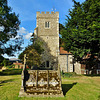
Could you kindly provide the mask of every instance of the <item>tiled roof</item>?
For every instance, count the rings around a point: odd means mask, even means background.
[[[63,49],[65,48],[61,47],[60,48],[60,54],[71,54],[71,53]]]
[[[12,64],[16,65],[24,65],[21,63],[16,63],[18,62]]]

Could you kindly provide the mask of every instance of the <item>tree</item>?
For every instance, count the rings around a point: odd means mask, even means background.
[[[7,64],[7,60],[5,58],[3,61],[3,64],[6,68]]]
[[[62,37],[64,44],[64,49],[71,52],[74,55],[75,59],[81,61],[87,54],[91,54],[91,57],[89,58],[96,56],[99,58],[100,58],[100,0],[87,0],[81,4],[80,3],[75,1],[76,0],[73,0],[74,4],[73,9],[69,10],[69,15],[68,15],[66,20],[65,29],[61,31],[62,35]]]
[[[39,67],[41,64],[41,54],[44,50],[42,47],[42,42],[38,40],[40,39],[35,40],[35,41],[34,43],[34,38],[33,37],[35,36],[32,36],[31,40],[32,42],[32,44],[26,47],[24,51],[20,54],[18,58],[22,60],[23,62],[24,60],[24,54],[28,55],[27,56],[27,64],[31,69],[31,65],[32,67],[33,65],[37,67]]]
[[[60,34],[59,38],[59,42],[60,46],[61,46],[63,42],[62,41],[62,37],[61,35],[62,33],[61,34],[62,30],[66,29],[65,28],[63,24],[59,23],[59,36]]]
[[[2,61],[2,65],[6,67],[7,66],[11,65],[10,61],[9,60],[9,59],[4,58],[3,63]]]
[[[3,66],[3,62],[4,58],[3,56],[0,56],[0,66]]]
[[[22,38],[21,36],[17,36],[17,31],[19,28],[20,20],[19,22],[18,15],[14,14],[16,13],[11,11],[11,7],[8,7],[7,2],[7,0],[0,0],[0,56],[3,56],[1,55],[6,54],[10,56],[13,56],[15,52],[16,51],[21,49],[21,45],[23,41],[22,42]]]

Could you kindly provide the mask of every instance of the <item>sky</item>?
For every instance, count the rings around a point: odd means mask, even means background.
[[[68,13],[69,9],[71,9],[72,8],[74,3],[73,4],[72,0],[8,0],[8,7],[9,5],[12,9],[12,12],[16,12],[14,13],[19,14],[19,19],[21,22],[20,26],[19,27],[18,35],[23,35],[24,43],[24,44],[22,45],[24,49],[30,42],[30,37],[34,31],[34,30],[36,27],[36,12],[38,11],[42,12],[41,11],[47,12],[46,11],[52,12],[50,11],[54,11],[52,9],[54,8],[55,13],[57,10],[59,13],[59,23],[63,24],[65,23],[66,15],[68,15],[69,11]],[[18,58],[18,55],[23,51],[21,51],[14,54],[17,56],[11,57],[9,58]],[[85,1],[86,0],[76,0],[76,1],[81,3]],[[5,54],[4,57],[8,58],[7,54],[6,56]]]

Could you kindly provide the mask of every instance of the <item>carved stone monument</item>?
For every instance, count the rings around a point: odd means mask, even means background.
[[[25,65],[22,72],[22,82],[21,89],[19,93],[19,97],[25,97],[23,96],[30,97],[63,97],[63,95],[61,85],[61,78],[60,71],[59,67],[57,71],[53,70],[28,70],[27,72],[26,67],[26,53],[24,56],[24,65]]]

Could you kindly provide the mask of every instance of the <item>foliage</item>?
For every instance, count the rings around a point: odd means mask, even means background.
[[[92,57],[96,56],[100,57],[100,0],[88,0],[84,2],[81,5],[80,3],[75,1],[76,0],[72,0],[74,1],[74,4],[73,9],[69,10],[69,15],[68,15],[66,20],[65,29],[60,33],[62,33],[62,37],[64,44],[64,49],[71,52],[77,60],[80,60],[89,53],[90,53]]]
[[[15,65],[14,64],[10,64],[5,67],[9,68],[15,68]]]
[[[20,20],[19,22],[18,15],[14,14],[16,13],[11,11],[11,7],[8,7],[7,2],[7,0],[0,0],[0,56],[4,54],[6,54],[10,56],[14,55],[16,53],[14,52],[21,49],[21,45],[23,41],[22,40],[22,36],[17,36],[17,31],[19,28]]]
[[[61,75],[61,76],[66,78],[67,77],[72,77],[81,76],[79,75],[74,72],[68,72],[64,73],[62,70]]]
[[[1,72],[0,71],[0,75],[18,75],[22,73],[22,69],[8,69],[4,70]]]
[[[43,44],[43,42],[42,42],[38,39],[32,44],[34,48],[37,52],[37,53],[41,54],[44,50],[42,46]]]
[[[31,69],[34,70],[51,70],[53,69],[49,67],[45,67],[41,66],[43,67],[39,66],[40,67],[35,66]]]
[[[63,24],[59,23],[59,34],[62,34],[61,31],[66,28],[65,27]]]
[[[4,57],[2,56],[0,56],[0,66],[3,66],[3,63],[2,63],[4,59]]]
[[[3,61],[4,66],[7,66],[7,60],[5,58]]]
[[[6,66],[11,65],[11,61],[10,63],[9,59],[4,58],[3,63],[2,61],[2,65],[6,67]]]
[[[41,53],[44,51],[42,47],[42,42],[37,39],[37,40],[27,47],[25,49],[19,56],[19,60],[20,58],[23,62],[24,60],[24,54],[28,55],[27,56],[27,65],[30,67],[34,65],[34,66],[38,66],[39,67],[41,63]]]
[[[63,24],[59,23],[59,36],[60,34],[59,38],[59,42],[60,46],[61,46],[63,42],[62,41],[62,37],[61,35],[62,33],[61,34],[62,30],[66,29],[65,28]]]

